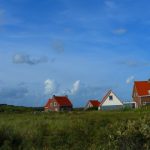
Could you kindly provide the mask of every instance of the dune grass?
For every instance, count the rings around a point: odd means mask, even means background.
[[[0,113],[0,150],[38,150],[105,150],[109,149],[124,150],[131,149],[135,150],[142,149],[150,149],[150,110],[137,110],[133,111],[127,110],[129,111],[116,111],[104,112],[92,111],[88,112],[82,111],[54,113],[35,112],[21,113]]]

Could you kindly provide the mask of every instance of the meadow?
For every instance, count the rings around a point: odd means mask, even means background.
[[[62,112],[56,113],[52,112],[48,112],[48,113],[36,111],[20,112],[0,112],[0,150],[150,150],[150,109],[138,109],[136,110],[131,110],[109,111],[84,111]]]

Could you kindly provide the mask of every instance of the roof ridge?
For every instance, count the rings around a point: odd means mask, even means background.
[[[59,96],[54,95],[54,97],[69,97],[67,95]]]

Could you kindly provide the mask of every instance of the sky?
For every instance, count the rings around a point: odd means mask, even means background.
[[[68,95],[75,107],[85,106],[86,102],[90,99],[96,99],[101,100],[108,90],[112,89],[122,101],[132,101],[131,94],[134,80],[146,80],[150,78],[150,29],[150,0],[72,0],[0,0],[0,103],[7,104],[29,106],[44,106],[48,98],[54,95]]]

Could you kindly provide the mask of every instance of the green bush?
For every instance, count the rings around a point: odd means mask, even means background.
[[[89,111],[93,111],[98,110],[98,107],[91,107],[85,110]]]

